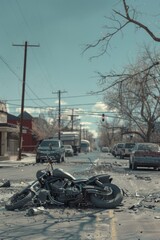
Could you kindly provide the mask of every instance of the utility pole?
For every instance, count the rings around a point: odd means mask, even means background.
[[[58,100],[59,104],[58,102],[58,109],[59,107],[58,112],[58,138],[60,141],[61,137],[61,93],[66,93],[66,91],[63,91],[63,92],[59,90],[57,91],[59,92],[52,92],[53,94],[57,93],[56,94],[58,93]]]
[[[75,115],[74,113],[74,109],[72,109],[72,114],[71,115],[67,115],[71,117],[71,129],[73,132],[73,129],[74,117],[76,117],[80,115]]]
[[[23,117],[24,107],[25,91],[25,87],[26,75],[26,71],[27,55],[27,48],[30,47],[39,47],[39,45],[29,45],[27,41],[25,41],[25,44],[13,44],[13,46],[20,47],[24,47],[24,61],[23,74],[22,91],[21,108],[20,124],[19,139],[19,145],[18,156],[17,160],[21,160],[22,144],[22,137],[23,121]]]

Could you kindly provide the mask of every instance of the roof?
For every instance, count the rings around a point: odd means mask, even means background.
[[[18,122],[19,118],[20,120],[21,114],[18,116],[17,116],[7,113],[7,119],[10,120],[17,120]],[[33,118],[28,112],[24,111],[23,115],[23,119],[28,120],[32,120]]]
[[[7,113],[7,119],[10,120],[18,120],[19,118],[17,116]]]
[[[24,111],[23,114],[23,119],[28,120],[32,120],[33,118],[28,112]],[[21,117],[21,113],[18,117],[19,119]]]

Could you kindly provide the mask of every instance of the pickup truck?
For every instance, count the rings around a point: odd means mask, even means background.
[[[133,170],[137,169],[137,167],[152,167],[159,170],[160,168],[160,148],[158,144],[150,143],[136,143],[134,147],[131,152],[129,162],[129,168]]]
[[[55,160],[59,163],[60,163],[65,160],[65,149],[63,144],[61,140],[55,139],[44,139],[40,144],[37,149],[36,156],[36,163],[42,162],[46,162],[47,160],[47,156]]]

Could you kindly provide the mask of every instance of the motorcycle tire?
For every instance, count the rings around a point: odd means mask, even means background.
[[[113,209],[117,207],[119,205],[120,205],[123,199],[123,195],[121,189],[117,186],[116,185],[111,183],[106,183],[108,184],[103,184],[111,188],[112,189],[112,193],[106,196],[107,195],[97,194],[91,194],[90,199],[92,203],[95,207],[100,208]]]
[[[16,209],[22,209],[25,205],[31,201],[34,195],[34,193],[29,190],[31,189],[26,189],[22,191],[13,195],[6,203],[5,206],[6,210],[14,211]]]

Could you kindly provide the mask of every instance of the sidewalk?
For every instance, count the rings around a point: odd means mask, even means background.
[[[35,156],[35,154],[27,153],[22,153],[21,158],[21,160],[17,160],[17,156],[11,156],[9,160],[1,160],[0,163],[0,167],[7,166],[5,167],[10,166],[14,164],[18,164],[18,165],[22,163],[23,164],[31,163],[35,163],[36,154]]]

